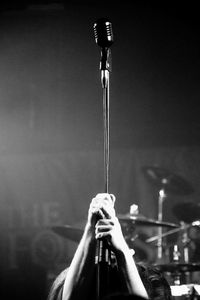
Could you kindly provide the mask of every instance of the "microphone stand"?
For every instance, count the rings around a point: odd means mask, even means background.
[[[109,137],[110,133],[109,126],[109,74],[111,70],[111,57],[110,49],[106,47],[101,47],[101,59],[100,63],[101,77],[101,81],[103,93],[103,114],[104,136],[104,190],[107,194],[109,190],[109,161],[110,157],[109,144]],[[97,254],[96,258],[97,270],[97,300],[101,299],[108,293],[109,279],[109,272],[111,257],[110,251],[107,247],[106,242],[102,240],[97,240]]]

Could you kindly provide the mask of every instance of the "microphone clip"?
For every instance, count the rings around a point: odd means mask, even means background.
[[[109,74],[111,71],[111,52],[109,48],[105,47],[104,47],[102,48],[101,49],[101,58],[100,62],[101,78],[102,88],[107,88],[109,83]]]
[[[110,48],[106,47],[102,47],[101,50],[101,55],[100,66],[100,70],[104,70],[102,71],[109,70],[107,71],[111,72],[111,52]]]

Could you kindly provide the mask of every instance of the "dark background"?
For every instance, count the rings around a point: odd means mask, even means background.
[[[112,71],[110,75],[110,140],[111,157],[110,191],[116,195],[116,208],[119,213],[127,213],[131,204],[138,203],[140,212],[149,218],[157,219],[159,187],[148,181],[143,171],[144,166],[157,166],[179,176],[192,186],[194,191],[186,195],[180,187],[180,193],[169,193],[163,205],[163,220],[178,223],[182,220],[173,211],[174,205],[186,202],[198,204],[200,193],[200,142],[199,101],[200,95],[199,82],[200,52],[198,7],[193,4],[163,2],[158,4],[153,2],[134,1],[134,5],[126,1],[23,1],[7,2],[1,1],[0,24],[0,197],[1,231],[0,238],[2,299],[10,299],[15,295],[32,299],[45,299],[52,281],[59,272],[69,264],[78,243],[52,232],[52,226],[67,224],[83,228],[90,200],[96,193],[104,191],[103,168],[103,148],[102,93],[99,68],[100,48],[94,43],[93,24],[98,18],[107,17],[113,23],[114,43],[111,48],[112,56]],[[195,227],[190,245],[191,261],[199,262],[199,258],[194,254],[198,246],[200,233]],[[148,254],[146,260],[151,263],[156,261],[156,247],[142,244]],[[157,228],[144,228],[145,236],[157,235]],[[189,222],[199,217],[188,211]],[[182,247],[180,235],[171,238]],[[168,253],[164,259],[169,262]]]

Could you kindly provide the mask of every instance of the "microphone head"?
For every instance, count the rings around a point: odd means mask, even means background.
[[[103,48],[107,48],[111,46],[113,43],[113,35],[112,26],[111,22],[108,19],[104,18],[100,18],[102,19],[98,19],[94,24],[93,29],[94,27],[94,32],[95,40],[98,45]]]

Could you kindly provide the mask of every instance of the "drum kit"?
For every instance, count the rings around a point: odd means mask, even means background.
[[[140,228],[157,228],[157,235],[147,238],[142,244],[146,246],[154,244],[156,241],[156,260],[150,263],[166,275],[171,287],[173,296],[185,296],[191,299],[195,289],[196,295],[200,295],[200,288],[199,282],[192,283],[193,273],[199,272],[200,276],[200,263],[192,261],[190,253],[191,249],[190,244],[194,243],[190,235],[190,231],[194,229],[200,230],[200,203],[188,202],[183,202],[176,204],[172,207],[172,211],[175,216],[181,223],[177,224],[163,221],[163,202],[169,194],[182,196],[188,195],[194,192],[192,186],[182,177],[171,172],[166,169],[156,166],[144,166],[142,171],[146,179],[158,189],[158,219],[151,219],[139,214],[138,206],[134,204],[130,208],[130,212],[124,215],[119,213],[117,216],[121,225],[126,240],[130,245],[130,241],[134,245],[135,241],[137,245],[138,238],[135,229]],[[52,230],[61,236],[75,242],[79,242],[83,233],[83,230],[69,225],[54,226]],[[166,250],[166,239],[172,235],[177,233],[179,242],[172,243],[174,244]],[[168,231],[163,232],[163,229],[168,229]],[[146,263],[149,264],[148,257]]]

